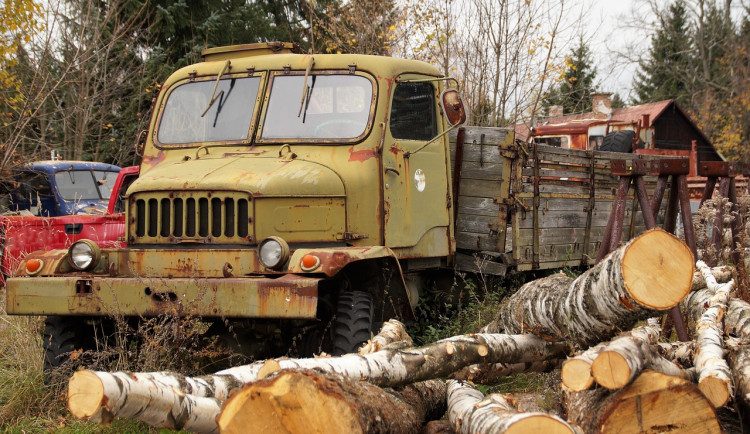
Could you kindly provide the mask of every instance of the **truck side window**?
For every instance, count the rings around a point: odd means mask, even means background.
[[[428,141],[437,135],[437,128],[434,89],[431,83],[420,82],[422,83],[399,83],[394,91],[390,119],[390,128],[392,137],[397,139]]]

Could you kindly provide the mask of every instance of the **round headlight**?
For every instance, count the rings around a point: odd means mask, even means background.
[[[80,271],[84,271],[93,268],[99,260],[100,256],[100,251],[98,246],[92,240],[80,240],[71,245],[68,252],[71,265],[76,269]]]
[[[265,267],[272,269],[280,268],[282,266],[286,263],[289,257],[289,248],[287,243],[283,239],[273,236],[265,239],[261,242],[258,248],[258,253],[260,261]]]

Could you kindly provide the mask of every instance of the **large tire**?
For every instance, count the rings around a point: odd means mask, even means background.
[[[371,337],[371,333],[373,317],[373,303],[371,294],[363,291],[342,292],[338,297],[336,315],[334,323],[333,355],[337,356],[356,352],[362,344],[368,341]]]
[[[80,327],[80,322],[77,318],[57,316],[48,316],[45,321],[45,326],[43,334],[44,362],[43,369],[47,372],[57,369],[68,361],[73,351],[84,348]]]
[[[602,145],[598,150],[612,152],[628,153],[632,152],[632,147],[633,139],[635,136],[635,132],[631,130],[618,130],[610,133],[605,136],[602,141]]]

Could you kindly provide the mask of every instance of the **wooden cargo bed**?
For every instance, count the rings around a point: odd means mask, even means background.
[[[512,130],[484,127],[463,127],[451,136],[451,155],[455,204],[455,234],[457,250],[456,268],[475,271],[479,268],[490,274],[503,274],[510,269],[519,271],[593,264],[609,217],[619,180],[610,170],[612,160],[663,159],[668,157],[567,149],[514,142]],[[644,230],[643,219],[631,188],[627,201],[623,234],[624,241]],[[646,176],[645,180],[649,196],[654,192],[656,176]],[[656,221],[663,222],[666,199]]]

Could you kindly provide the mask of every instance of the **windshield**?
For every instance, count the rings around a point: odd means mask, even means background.
[[[216,80],[211,80],[185,83],[177,87],[169,94],[159,126],[157,140],[163,144],[172,144],[244,140],[248,138],[255,105],[261,79],[257,77],[228,78],[220,80],[214,96],[216,100],[203,117],[202,115],[209,105]]]
[[[118,175],[118,171],[86,170],[63,170],[55,173],[55,181],[59,192],[63,199],[67,201],[90,200],[108,200],[111,194],[113,186]]]
[[[371,81],[364,77],[353,75],[318,75],[312,74],[306,79],[310,90],[303,103],[300,102],[305,86],[305,77],[301,75],[287,76],[276,76],[273,81],[261,137],[263,139],[350,139],[360,137],[365,131],[369,120],[373,89]]]

